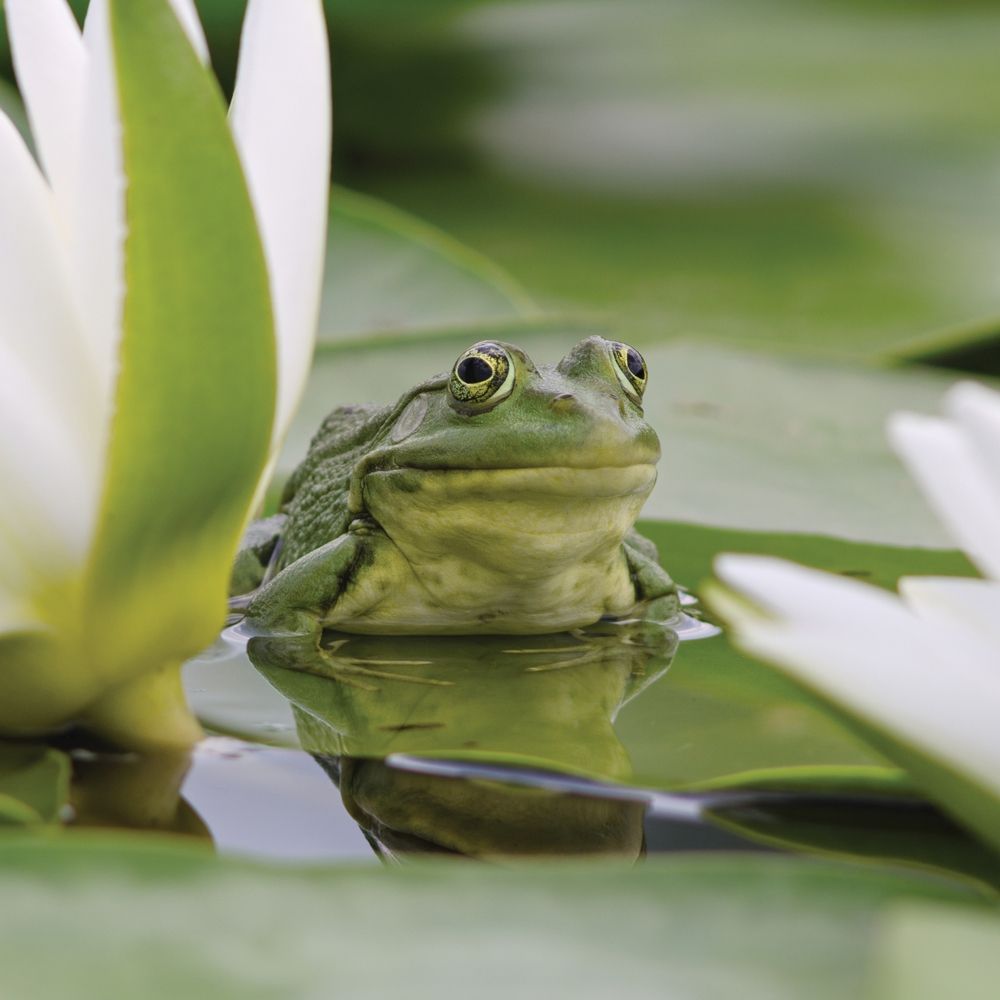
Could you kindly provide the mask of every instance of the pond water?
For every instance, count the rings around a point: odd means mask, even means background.
[[[219,852],[272,860],[401,860],[430,852],[493,859],[530,856],[613,856],[636,860],[655,851],[794,850],[944,869],[996,880],[995,864],[974,842],[910,792],[900,775],[808,696],[772,672],[739,656],[721,635],[683,643],[668,629],[642,622],[538,637],[405,638],[326,634],[321,649],[299,639],[247,638],[230,628],[212,649],[186,666],[186,685],[193,706],[212,735],[197,748],[181,788],[181,800]]]
[[[220,854],[276,862],[399,862],[433,853],[493,860],[547,856],[625,859],[632,862],[663,851],[791,851],[920,867],[1000,885],[998,861],[916,795],[901,772],[891,767],[807,693],[735,651],[724,636],[689,621],[678,632],[703,637],[687,642],[657,622],[606,623],[560,635],[412,638],[325,634],[319,648],[312,639],[245,636],[235,626],[184,668],[189,699],[209,735],[190,754],[118,755],[67,732],[54,746],[6,743],[0,762],[0,822],[61,822],[77,828],[124,828],[193,839]]]

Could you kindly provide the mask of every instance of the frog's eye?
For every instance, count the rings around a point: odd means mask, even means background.
[[[494,342],[484,342],[475,345],[464,353],[455,364],[450,381],[450,392],[458,402],[473,405],[489,402],[499,402],[512,391],[514,379],[514,366],[507,351]]]
[[[611,347],[614,358],[616,374],[620,383],[629,395],[637,402],[641,399],[647,382],[648,374],[646,365],[642,356],[634,347],[621,343],[613,343]]]

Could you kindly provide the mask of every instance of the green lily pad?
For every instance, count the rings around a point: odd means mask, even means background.
[[[418,219],[374,199],[340,188],[333,188],[323,303],[319,327],[321,342],[348,339],[363,334],[422,330],[510,319],[535,311],[526,293],[495,264]]]
[[[1000,319],[995,318],[991,320],[916,337],[895,346],[880,359],[889,364],[921,364],[981,375],[1000,376]]]
[[[11,825],[29,825],[58,822],[61,811],[69,801],[69,760],[63,753],[41,746],[14,744],[0,744],[0,827]]]
[[[907,903],[936,906],[941,912],[994,921],[992,908],[973,893],[935,879],[775,858],[650,861],[637,870],[618,865],[563,866],[508,870],[443,863],[416,864],[391,872],[368,869],[272,869],[214,861],[204,854],[112,838],[98,840],[73,836],[42,848],[28,843],[0,845],[0,882],[6,904],[0,922],[0,979],[7,994],[32,998],[71,992],[75,997],[207,995],[245,1000],[339,992],[360,999],[404,992],[415,999],[467,994],[471,981],[483,999],[541,994],[550,997],[660,997],[667,995],[761,998],[858,996],[874,968],[872,939],[891,907]]]

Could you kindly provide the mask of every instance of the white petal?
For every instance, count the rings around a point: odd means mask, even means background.
[[[715,560],[715,570],[718,577],[733,588],[746,594],[771,616],[791,618],[798,622],[835,623],[849,622],[853,628],[877,627],[887,616],[898,617],[900,628],[909,623],[912,617],[893,595],[855,580],[808,568],[775,557],[723,554]]]
[[[77,172],[86,58],[80,32],[65,0],[6,0],[6,11],[13,60],[21,92],[25,101],[40,159],[53,190],[63,219],[67,221]]]
[[[767,620],[729,601],[723,610],[732,625],[735,640],[746,651],[782,666],[787,672],[880,729],[940,759],[1000,793],[1000,742],[994,738],[1000,705],[993,683],[985,682],[988,664],[978,663],[970,673],[973,681],[961,684],[940,658],[936,629],[902,608],[902,603],[876,588],[828,575],[825,589],[816,571],[786,566],[782,575],[758,572],[761,563],[776,561],[728,556],[718,562],[720,576],[753,596],[768,593],[767,606],[772,609],[793,609],[791,615]],[[955,662],[967,656],[976,645],[957,633],[952,649]],[[797,610],[813,608],[819,603],[824,609],[821,622],[815,612],[802,621]]]
[[[72,284],[50,193],[15,128],[5,117],[0,116],[0,309],[0,389],[5,415],[0,420],[6,457],[0,477],[0,518],[22,485],[23,476],[40,482],[57,481],[62,485],[35,501],[42,531],[76,554],[86,547],[89,531],[86,527],[96,507],[103,409],[92,368],[80,336],[81,325],[72,292]],[[43,465],[50,460],[60,467],[47,473]],[[49,446],[32,444],[36,432]],[[29,494],[35,487],[27,482]]]
[[[203,30],[193,0],[169,0],[177,18],[188,37],[199,58],[203,63],[207,64],[209,60],[209,51]]]
[[[915,611],[923,621],[937,626],[940,639],[940,657],[950,663],[948,669],[954,678],[956,672],[979,669],[982,665],[987,664],[987,676],[982,683],[993,683],[1000,699],[1000,660],[995,655],[1000,649],[1000,583],[972,578],[906,577],[899,581],[900,592],[909,607]],[[974,642],[976,649],[962,656],[957,655],[959,642],[967,647]]]
[[[956,542],[985,575],[1000,580],[1000,491],[968,435],[956,424],[944,420],[903,413],[894,415],[889,422],[890,441],[918,483],[930,504],[946,526]]]
[[[88,55],[83,114],[83,135],[80,151],[80,165],[71,236],[71,259],[84,326],[85,341],[97,376],[101,397],[105,402],[104,427],[108,426],[118,361],[124,291],[125,190],[116,86],[114,79],[107,0],[92,0],[85,23],[84,38]]]
[[[95,401],[92,371],[88,367],[88,355],[81,342],[79,313],[73,296],[73,285],[51,194],[22,139],[10,121],[0,113],[0,259],[0,338],[22,361],[35,381],[46,386],[55,408],[65,415],[68,423],[94,418],[88,409]]]
[[[949,391],[945,399],[945,406],[950,415],[954,417],[980,458],[981,467],[991,480],[994,490],[1000,494],[1000,394],[973,383],[960,383]]]
[[[330,110],[329,58],[322,6],[319,0],[251,0],[245,18],[231,119],[254,204],[269,269],[278,340],[278,396],[272,446],[277,448],[284,436],[302,392],[309,369],[318,318],[325,249],[329,184]]]
[[[15,354],[0,341],[0,425],[6,429],[0,437],[0,481],[4,486],[0,502],[0,576],[8,589],[35,591],[48,582],[53,583],[80,566],[89,548],[94,490],[89,480],[91,471],[76,445],[74,429],[65,420]]]

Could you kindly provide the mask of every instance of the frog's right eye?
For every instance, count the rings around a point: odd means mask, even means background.
[[[464,352],[454,366],[449,384],[450,392],[457,402],[469,405],[498,402],[510,394],[513,387],[515,367],[508,352],[498,344],[491,342],[480,342]]]

